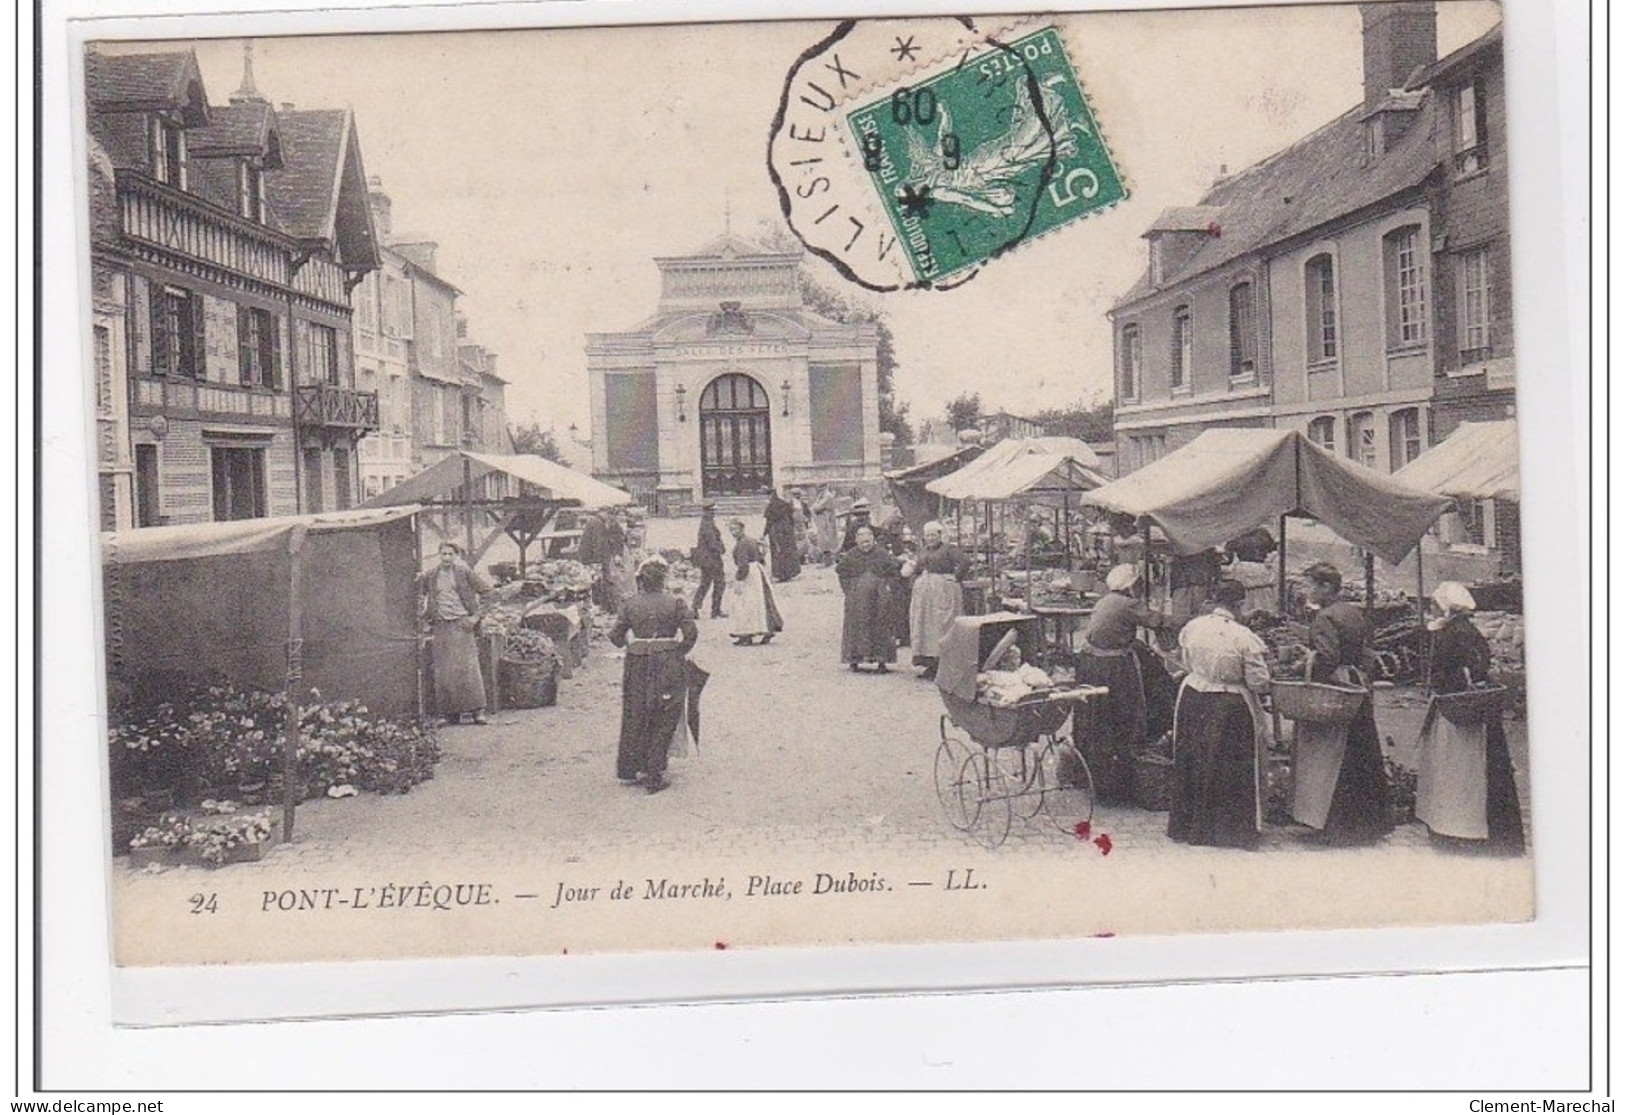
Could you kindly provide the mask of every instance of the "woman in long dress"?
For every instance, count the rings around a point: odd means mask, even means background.
[[[1436,837],[1478,843],[1504,852],[1521,853],[1524,848],[1523,827],[1509,747],[1499,707],[1478,724],[1454,724],[1432,703],[1422,729],[1417,785],[1416,814]],[[1436,615],[1427,625],[1432,633],[1427,684],[1435,696],[1469,691],[1490,682],[1490,645],[1470,620],[1477,604],[1468,589],[1454,581],[1441,584],[1431,598]]]
[[[669,745],[686,711],[687,676],[684,659],[697,643],[698,629],[686,600],[665,590],[666,562],[657,556],[643,560],[635,576],[638,593],[622,603],[608,637],[615,646],[627,648],[623,671],[622,718],[616,765],[618,778],[628,786],[641,781],[650,795],[668,788],[666,774]]]
[[[794,505],[776,490],[770,498],[765,511],[765,532],[768,544],[772,577],[775,582],[783,582],[795,578],[800,572],[800,558],[796,542],[795,519],[796,515]]]
[[[1153,609],[1133,594],[1141,572],[1134,564],[1123,563],[1113,567],[1106,576],[1107,593],[1094,606],[1075,656],[1075,677],[1079,683],[1108,688],[1106,698],[1076,705],[1074,723],[1078,745],[1091,766],[1100,800],[1106,804],[1120,804],[1132,801],[1135,755],[1151,740],[1159,737],[1172,726],[1173,684],[1159,654],[1137,636],[1140,629],[1166,633],[1180,628],[1177,620]]]
[[[920,677],[934,680],[939,662],[941,646],[954,621],[963,611],[962,583],[969,574],[969,561],[961,551],[944,541],[944,528],[940,522],[930,521],[922,527],[923,547],[903,565],[902,574],[912,580],[909,614],[910,642],[913,652],[913,665],[923,668]]]
[[[860,671],[862,664],[873,663],[878,673],[888,673],[888,664],[896,661],[896,645],[889,623],[889,600],[896,587],[899,564],[893,556],[877,544],[873,530],[865,525],[856,532],[853,548],[842,553],[837,560],[836,571],[844,596],[842,656],[854,673]]]
[[[1353,719],[1346,724],[1296,723],[1293,819],[1318,831],[1324,842],[1341,845],[1371,842],[1393,831],[1389,794],[1369,684],[1372,662],[1369,627],[1360,608],[1339,599],[1342,578],[1335,566],[1322,562],[1305,569],[1310,604],[1319,608],[1308,629],[1313,656],[1309,681],[1363,688],[1367,695]]]
[[[1257,695],[1268,690],[1270,681],[1263,640],[1235,619],[1234,611],[1245,601],[1245,587],[1226,579],[1214,587],[1214,608],[1184,625],[1179,638],[1182,658],[1189,671],[1179,691],[1174,720],[1174,783],[1168,827],[1169,838],[1186,843],[1219,847],[1256,848],[1263,821],[1262,773],[1267,745],[1267,722]]]
[[[735,518],[729,524],[729,531],[735,541],[733,556],[735,571],[728,616],[731,620],[730,634],[737,645],[753,645],[759,640],[764,646],[777,633],[783,630],[783,620],[776,606],[772,589],[762,565],[763,554],[760,544],[745,534],[743,522]]]
[[[485,724],[486,692],[480,665],[476,631],[480,594],[489,591],[489,585],[463,560],[461,548],[449,540],[439,546],[439,564],[419,577],[419,591],[427,600],[427,610],[432,626],[432,660],[436,709],[448,725],[461,722],[465,716],[474,724]]]

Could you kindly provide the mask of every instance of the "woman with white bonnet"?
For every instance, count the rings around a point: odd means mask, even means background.
[[[1457,717],[1469,722],[1456,724],[1438,700],[1431,702],[1422,730],[1419,751],[1416,814],[1434,836],[1454,841],[1469,841],[1514,854],[1524,849],[1523,829],[1512,764],[1499,706],[1489,710],[1487,716]],[[1469,590],[1457,582],[1444,582],[1432,593],[1428,628],[1432,632],[1427,685],[1436,698],[1484,687],[1490,682],[1491,651],[1487,641],[1470,619],[1477,605]]]
[[[1155,610],[1133,595],[1140,569],[1127,563],[1113,567],[1106,576],[1107,593],[1095,606],[1086,625],[1075,661],[1076,679],[1081,684],[1104,686],[1110,691],[1106,700],[1081,704],[1074,713],[1075,734],[1094,775],[1097,791],[1103,804],[1123,804],[1132,800],[1134,756],[1152,735],[1153,722],[1172,724],[1171,700],[1165,698],[1154,711],[1148,701],[1148,681],[1163,682],[1152,686],[1159,693],[1171,693],[1173,686],[1155,653],[1136,638],[1138,630],[1175,630],[1179,621]],[[1147,679],[1150,671],[1156,671],[1161,677]]]
[[[919,551],[904,562],[902,576],[913,580],[909,611],[909,629],[914,665],[923,668],[922,677],[928,680],[935,678],[939,662],[941,645],[956,618],[963,613],[962,581],[969,575],[969,561],[962,552],[944,541],[945,531],[942,522],[930,521],[922,527],[923,544]]]

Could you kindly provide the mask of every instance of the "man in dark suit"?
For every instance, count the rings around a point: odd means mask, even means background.
[[[694,557],[694,563],[701,575],[700,584],[692,599],[691,608],[696,616],[701,615],[700,606],[709,590],[711,596],[710,618],[721,618],[724,614],[721,609],[725,580],[725,567],[726,549],[720,530],[715,521],[715,502],[708,500],[702,504],[702,511]]]

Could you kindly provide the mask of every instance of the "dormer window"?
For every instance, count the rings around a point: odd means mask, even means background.
[[[238,211],[241,216],[257,223],[264,223],[264,204],[263,171],[249,159],[238,162]]]
[[[157,180],[182,189],[186,189],[185,164],[185,133],[181,126],[161,116],[151,116],[149,120],[150,161],[152,177]]]
[[[1488,162],[1488,135],[1484,84],[1482,76],[1475,76],[1471,81],[1456,90],[1452,98],[1452,135],[1456,173],[1460,176],[1468,176],[1484,169]]]

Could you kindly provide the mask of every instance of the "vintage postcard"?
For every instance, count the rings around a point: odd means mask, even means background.
[[[1535,917],[1534,832],[1520,512],[1519,393],[1503,31],[1497,4],[1444,1],[1294,7],[156,39],[90,35],[76,63],[95,476],[112,944],[120,968],[1182,935],[1520,923]]]

